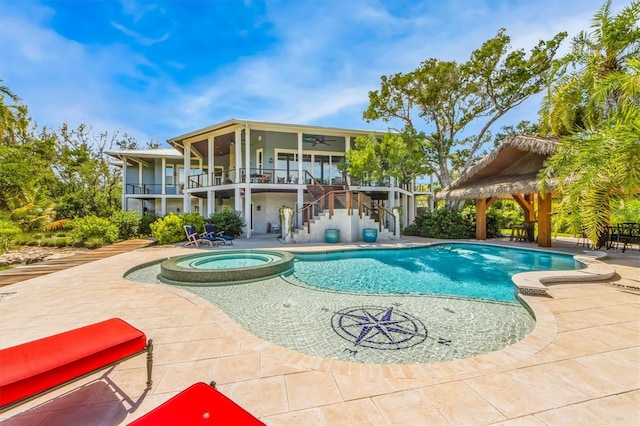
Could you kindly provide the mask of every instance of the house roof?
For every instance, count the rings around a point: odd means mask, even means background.
[[[222,130],[226,128],[235,128],[239,125],[243,126],[246,125],[250,128],[258,128],[262,130],[278,130],[282,131],[288,129],[292,131],[302,130],[308,133],[315,133],[327,135],[343,135],[346,133],[361,135],[365,135],[373,133],[386,133],[386,131],[381,131],[361,129],[354,129],[330,127],[307,125],[267,122],[232,118],[232,119],[222,122],[175,137],[168,139],[167,142],[173,146],[179,145],[182,140],[194,137],[215,131]]]
[[[133,149],[121,150],[107,151],[106,154],[119,160],[121,160],[112,164],[122,167],[125,160],[129,164],[143,163],[148,164],[154,160],[159,158],[176,159],[184,158],[182,154],[173,148],[165,149],[158,149]]]
[[[501,144],[438,194],[439,199],[471,199],[486,197],[510,198],[512,194],[520,193],[525,194],[537,192],[540,186],[538,175],[539,171],[544,167],[544,162],[554,151],[558,143],[555,139],[530,136],[510,135],[505,138]]]

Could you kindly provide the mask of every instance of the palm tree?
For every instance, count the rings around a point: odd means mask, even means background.
[[[611,0],[607,0],[594,16],[591,27],[592,31],[588,33],[583,31],[573,38],[571,50],[560,63],[555,81],[548,90],[541,109],[541,131],[545,134],[556,136],[567,135],[579,128],[587,128],[595,125],[606,117],[609,112],[615,109],[620,95],[615,91],[609,94],[609,99],[596,99],[593,95],[596,89],[609,74],[624,71],[628,66],[629,60],[640,56],[640,29],[637,24],[640,17],[640,2],[634,1],[615,16],[611,11]]]
[[[565,63],[574,67],[572,71],[562,74],[550,89],[541,112],[541,127],[549,133],[560,137],[560,145],[541,174],[544,185],[548,185],[556,179],[561,196],[560,211],[579,220],[594,245],[609,222],[609,207],[614,200],[637,198],[640,193],[640,87],[640,30],[637,25],[640,14],[640,2],[634,1],[616,16],[611,16],[609,0],[595,15],[592,34],[581,33],[574,41],[574,45]]]
[[[28,110],[26,105],[20,104],[21,99],[6,86],[0,84],[0,143],[14,143],[19,134],[25,135],[29,123],[28,116]],[[12,104],[5,104],[6,97]],[[4,81],[0,79],[0,82]]]

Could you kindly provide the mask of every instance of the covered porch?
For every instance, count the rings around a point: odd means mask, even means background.
[[[529,241],[536,240],[534,233],[537,225],[537,243],[539,247],[551,247],[552,228],[551,224],[552,202],[552,186],[542,190],[538,176],[546,159],[553,153],[557,143],[555,139],[517,135],[510,135],[505,138],[502,143],[439,194],[439,199],[456,200],[475,200],[477,217],[476,222],[476,240],[486,240],[486,211],[497,199],[514,199],[523,210],[523,224],[521,236]]]

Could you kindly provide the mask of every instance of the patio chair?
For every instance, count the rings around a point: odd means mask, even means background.
[[[207,236],[203,234],[202,235],[198,234],[196,228],[191,225],[184,225],[184,230],[188,240],[184,247],[187,247],[193,245],[197,247],[201,244],[207,244],[212,247],[217,244],[216,239]]]
[[[279,222],[273,222],[275,223],[271,223],[271,232],[276,233],[281,233],[281,227]]]
[[[205,229],[204,235],[208,238],[214,239],[217,243],[218,242],[225,244],[233,245],[233,240],[235,239],[233,236],[227,235],[222,232],[217,232],[215,225],[211,224],[204,224],[204,231]]]

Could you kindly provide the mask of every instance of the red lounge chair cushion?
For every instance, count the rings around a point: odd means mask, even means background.
[[[119,318],[115,318],[19,345],[0,350],[0,406],[6,405],[56,386],[134,354],[145,349],[147,339],[144,333]]]
[[[265,425],[232,401],[209,385],[202,382],[198,382],[178,394],[153,410],[128,425],[134,426],[189,425]]]

